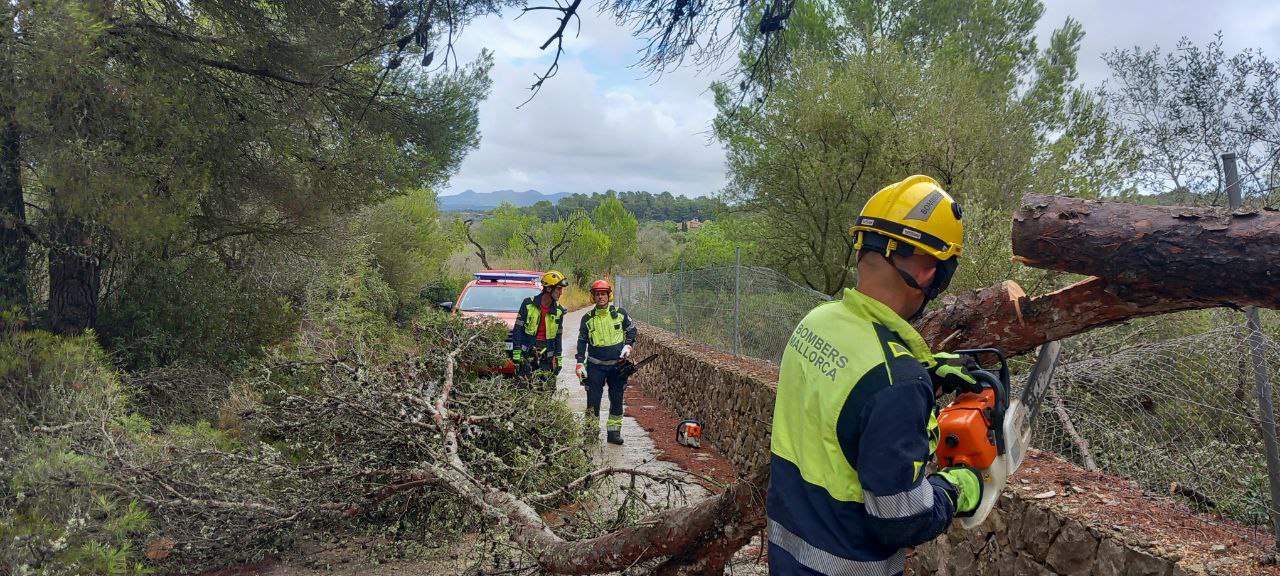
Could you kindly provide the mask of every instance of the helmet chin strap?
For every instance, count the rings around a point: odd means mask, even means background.
[[[924,298],[918,309],[908,318],[908,322],[913,322],[920,318],[928,304],[933,298],[932,290],[928,290],[920,286],[913,276],[898,266],[894,262],[890,256],[885,256],[886,261],[896,270],[903,280],[908,286],[921,292]]]
[[[950,284],[958,263],[955,257],[945,260],[936,261],[935,268],[936,272],[932,282],[929,287],[922,287],[911,274],[901,268],[891,259],[896,252],[905,255],[913,253],[910,249],[906,252],[898,252],[892,246],[890,239],[878,234],[868,234],[859,238],[859,252],[857,258],[859,262],[867,253],[873,252],[881,256],[892,267],[896,270],[905,284],[909,287],[920,291],[924,297],[919,307],[907,320],[913,322],[919,319],[930,302],[944,291]],[[880,240],[883,242],[870,243],[875,240]],[[871,240],[863,240],[869,236]]]

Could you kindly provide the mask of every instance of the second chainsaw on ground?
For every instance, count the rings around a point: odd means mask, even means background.
[[[703,425],[702,421],[694,419],[686,419],[677,425],[676,430],[676,442],[681,445],[693,448],[700,448],[700,440],[702,435]]]

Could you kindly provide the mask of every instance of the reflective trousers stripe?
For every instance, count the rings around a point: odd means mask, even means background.
[[[857,561],[836,556],[813,546],[772,519],[768,523],[768,535],[770,543],[778,546],[790,554],[801,564],[817,572],[830,576],[895,576],[903,572],[905,567],[905,550],[900,550],[888,559],[881,561]]]

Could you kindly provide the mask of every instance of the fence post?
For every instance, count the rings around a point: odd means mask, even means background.
[[[740,303],[740,286],[741,254],[740,247],[735,247],[735,284],[734,303],[733,352],[735,356],[740,354],[740,325],[739,321]]]
[[[676,321],[672,331],[678,335],[682,335],[681,327],[682,327],[680,307],[680,296],[683,288],[682,284],[684,272],[684,264],[682,256],[678,261],[678,268],[673,285],[675,289],[671,300],[675,309],[675,315]]]
[[[1273,405],[1266,358],[1263,351],[1263,339],[1259,314],[1256,307],[1247,305],[1244,309],[1247,327],[1247,339],[1249,344],[1259,408],[1259,423],[1265,448],[1271,499],[1271,514],[1273,526],[1273,533],[1276,537],[1276,547],[1280,549],[1280,449],[1278,449]],[[1237,156],[1233,151],[1221,155],[1226,178],[1229,201],[1229,206],[1233,212],[1242,205],[1241,186],[1237,165]]]

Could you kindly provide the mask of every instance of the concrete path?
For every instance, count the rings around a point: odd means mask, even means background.
[[[612,467],[631,468],[657,474],[668,473],[678,473],[682,470],[673,463],[657,460],[654,444],[646,431],[629,416],[624,417],[622,430],[624,441],[622,447],[604,442],[604,427],[609,405],[606,391],[602,400],[600,423],[601,434],[600,441],[591,451],[592,458],[597,467]],[[581,318],[591,307],[566,314],[564,321],[563,356],[561,360],[562,370],[557,379],[557,394],[563,396],[570,409],[576,413],[584,413],[586,406],[586,390],[579,382],[574,372],[576,347]],[[685,493],[692,502],[705,497],[708,492],[690,479],[685,486]],[[630,482],[626,476],[618,476],[612,479],[616,482]],[[665,490],[650,496],[666,497]]]

